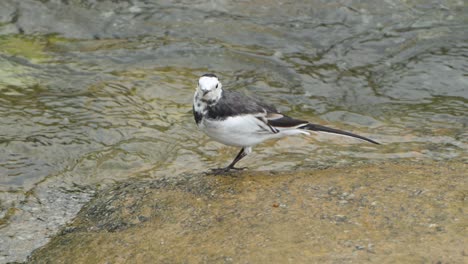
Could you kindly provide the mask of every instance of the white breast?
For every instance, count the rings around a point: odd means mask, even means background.
[[[308,134],[307,132],[297,129],[279,129],[280,133],[274,133],[261,121],[256,118],[252,115],[241,115],[243,116],[230,117],[223,120],[215,120],[205,119],[200,123],[199,128],[209,136],[215,140],[224,144],[232,146],[245,147],[256,145],[268,139],[284,137],[288,135],[303,134]]]

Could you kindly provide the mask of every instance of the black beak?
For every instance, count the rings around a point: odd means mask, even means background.
[[[204,97],[208,92],[209,94],[209,91],[202,91]]]

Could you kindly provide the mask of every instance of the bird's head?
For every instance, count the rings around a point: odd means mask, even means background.
[[[205,74],[200,77],[197,88],[197,92],[199,97],[204,101],[212,101],[212,102],[216,101],[221,97],[222,89],[222,85],[220,81],[218,79],[216,75],[212,74]]]

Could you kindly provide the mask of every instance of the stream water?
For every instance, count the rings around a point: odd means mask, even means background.
[[[32,250],[42,245],[92,197],[96,190],[122,180],[200,172],[229,163],[238,150],[211,141],[196,128],[191,111],[191,103],[198,76],[207,72],[217,73],[226,88],[256,95],[278,106],[281,111],[295,117],[364,135],[383,143],[380,147],[347,138],[327,135],[288,138],[256,146],[253,154],[240,163],[252,170],[289,170],[341,165],[359,162],[378,162],[390,159],[467,160],[468,140],[468,5],[463,1],[320,1],[295,1],[291,3],[261,0],[247,1],[173,1],[7,0],[0,2],[0,262],[24,261]]]

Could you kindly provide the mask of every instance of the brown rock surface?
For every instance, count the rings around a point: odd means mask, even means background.
[[[258,172],[251,171],[225,176],[187,175],[150,181],[142,181],[122,184],[100,194],[80,212],[77,218],[47,245],[34,253],[30,261],[34,263],[257,263],[341,263],[345,262],[414,263],[466,263],[468,251],[466,247],[467,227],[466,213],[467,185],[467,165],[460,163],[390,163],[342,168],[335,168],[313,171],[297,171],[288,173]]]

